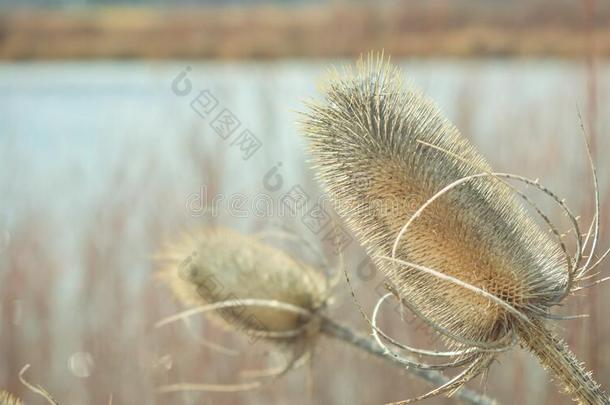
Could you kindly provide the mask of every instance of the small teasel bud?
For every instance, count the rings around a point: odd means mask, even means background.
[[[273,353],[285,356],[285,363],[266,377],[241,384],[204,384],[188,385],[188,389],[195,389],[199,391],[240,391],[256,389],[278,378],[309,357],[320,333],[322,321],[320,312],[326,304],[328,285],[321,272],[289,255],[278,248],[263,242],[260,236],[249,236],[224,228],[202,230],[197,235],[184,238],[162,255],[169,259],[165,269],[159,273],[160,278],[167,283],[176,296],[190,309],[180,314],[168,317],[159,322],[157,327],[197,313],[206,313],[213,320],[229,330],[244,334],[251,345],[262,339],[275,344]],[[183,384],[160,387],[160,392],[171,392],[185,390]],[[214,347],[227,350],[219,346],[207,344],[210,348]]]
[[[324,278],[319,271],[253,236],[244,235],[228,229],[219,228],[205,230],[185,239],[171,248],[171,256],[176,258],[169,262],[161,276],[185,305],[217,304],[214,319],[221,320],[224,325],[240,331],[281,332],[294,331],[304,326],[324,303]]]

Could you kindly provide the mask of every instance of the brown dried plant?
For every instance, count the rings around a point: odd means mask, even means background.
[[[394,341],[375,325],[380,305],[388,296],[382,298],[375,309],[371,323],[378,342],[397,357],[401,354],[394,348],[451,359],[442,364],[424,364],[403,359],[408,367],[423,369],[464,368],[451,381],[428,393],[399,403],[407,403],[444,393],[450,395],[476,376],[487,370],[498,354],[519,343],[530,350],[553,375],[568,394],[581,404],[610,404],[608,397],[553,329],[550,320],[559,318],[550,311],[576,291],[589,286],[584,283],[609,252],[594,262],[599,235],[599,201],[595,168],[589,151],[596,195],[596,213],[584,240],[577,220],[562,200],[535,180],[507,173],[496,173],[479,153],[441,113],[433,103],[411,86],[404,86],[402,72],[383,57],[370,56],[360,61],[355,71],[349,68],[343,73],[333,72],[325,86],[323,103],[311,103],[303,121],[303,132],[308,140],[316,171],[338,212],[350,226],[387,279],[389,293],[441,334],[450,351],[436,352],[412,348]],[[549,218],[515,183],[520,183],[543,193],[563,210],[571,222],[576,241],[576,253],[570,256],[563,237]],[[552,233],[545,232],[535,219],[535,211]]]
[[[273,380],[305,361],[318,334],[320,326],[315,314],[323,308],[328,297],[328,286],[322,274],[313,268],[293,258],[281,250],[261,241],[262,236],[247,236],[225,228],[205,229],[198,234],[186,236],[162,255],[166,260],[166,267],[159,275],[189,310],[161,321],[159,326],[200,313],[207,313],[212,320],[224,327],[244,333],[252,343],[259,339],[276,342],[281,350],[289,352],[288,361],[279,371],[272,373]],[[261,387],[264,382],[258,381],[237,385],[181,384],[161,388],[164,393],[183,389],[203,391],[247,390]]]
[[[166,261],[165,269],[160,271],[159,276],[189,309],[181,313],[161,320],[157,325],[162,326],[175,321],[185,319],[198,313],[205,313],[215,322],[231,330],[272,343],[274,347],[288,354],[286,363],[281,368],[257,373],[265,377],[238,384],[217,384],[179,383],[161,387],[159,392],[194,391],[210,391],[225,392],[253,390],[273,382],[290,370],[304,363],[312,353],[319,336],[323,335],[349,345],[404,369],[403,363],[385,355],[384,349],[376,346],[374,340],[334,321],[326,316],[323,311],[332,294],[333,288],[340,279],[341,272],[328,272],[323,275],[322,271],[303,263],[276,247],[262,240],[271,236],[291,239],[302,249],[316,250],[303,239],[284,232],[273,232],[265,234],[245,235],[225,228],[205,229],[195,236],[188,236],[159,256]],[[413,375],[432,384],[443,384],[449,380],[435,370],[407,370]],[[458,397],[468,404],[492,405],[493,400],[467,389],[457,392]],[[226,348],[207,342],[207,347],[226,352]],[[323,266],[330,266],[323,260]]]

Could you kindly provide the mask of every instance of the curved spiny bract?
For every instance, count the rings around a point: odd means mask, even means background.
[[[482,173],[492,173],[489,164],[443,115],[433,103],[412,87],[403,85],[400,71],[382,59],[371,56],[360,63],[355,72],[335,73],[326,84],[322,103],[311,103],[303,121],[303,127],[317,173],[337,211],[349,225],[387,279],[391,291],[411,309],[442,333],[446,342],[456,347],[479,347],[481,355],[472,362],[477,373],[483,369],[476,364],[488,364],[486,349],[502,346],[515,335],[520,336],[545,365],[554,371],[567,387],[571,385],[572,374],[558,372],[555,363],[569,366],[572,362],[566,351],[548,351],[539,346],[545,342],[541,317],[562,300],[570,283],[566,270],[571,268],[557,242],[541,229],[514,194],[514,188],[492,176],[476,177]],[[408,231],[396,242],[402,228],[429,199],[445,187],[468,177],[473,177],[431,202],[410,225]],[[583,370],[583,377],[590,382],[581,390],[570,390],[584,402],[590,398],[582,392],[595,384]],[[604,394],[598,394],[596,403],[608,403]]]

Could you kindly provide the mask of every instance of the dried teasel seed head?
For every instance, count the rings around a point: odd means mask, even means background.
[[[274,301],[294,307],[297,311],[249,304],[242,306],[225,308],[216,312],[213,318],[234,329],[243,330],[253,330],[261,332],[285,332],[297,330],[307,324],[313,314],[324,304],[324,278],[317,270],[291,257],[280,249],[263,242],[258,238],[241,234],[228,229],[219,228],[205,230],[194,236],[185,237],[183,241],[170,248],[165,255],[170,258],[167,268],[160,273],[160,277],[168,283],[175,294],[188,306],[194,306],[240,300],[257,300]]]
[[[436,277],[380,258],[391,257],[395,239],[404,225],[426,201],[445,186],[462,178],[491,170],[490,166],[450,122],[445,119],[435,105],[412,87],[403,87],[400,70],[370,58],[353,75],[333,79],[328,83],[323,104],[312,105],[305,120],[304,129],[319,177],[339,212],[352,228],[401,297],[407,297],[426,317],[466,340],[494,342],[512,330],[510,314],[503,308],[476,293]],[[559,300],[566,285],[565,261],[557,245],[528,215],[507,185],[489,178],[477,178],[458,187],[431,204],[412,224],[398,245],[396,258],[431,268],[479,287],[506,301],[519,310],[527,312],[534,308],[544,311]],[[421,142],[434,145],[464,158],[469,164]]]
[[[371,55],[360,62],[356,70],[334,75],[324,84],[324,101],[309,104],[302,123],[317,174],[338,212],[352,229],[389,282],[391,292],[444,336],[448,343],[459,349],[476,349],[471,365],[450,385],[436,392],[451,391],[484,370],[496,355],[490,350],[509,345],[514,336],[520,337],[545,365],[558,375],[570,392],[584,401],[606,397],[577,362],[565,355],[565,348],[545,327],[542,318],[552,306],[561,302],[569,288],[569,261],[559,242],[541,228],[521,202],[513,187],[499,174],[492,174],[490,165],[444,116],[432,102],[411,86],[404,86],[401,71],[384,60]]]

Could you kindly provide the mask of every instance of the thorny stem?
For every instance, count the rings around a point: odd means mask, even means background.
[[[409,373],[434,385],[442,385],[450,380],[441,373],[433,370],[426,370],[414,368],[407,368],[397,359],[390,356],[371,338],[355,331],[348,327],[337,323],[327,317],[321,316],[321,332],[328,337],[347,343],[354,347],[378,358],[386,361],[395,366],[408,371]],[[462,388],[453,395],[464,403],[478,405],[498,405],[499,402],[467,388]]]
[[[544,324],[539,319],[532,324],[520,328],[520,335],[528,349],[537,356],[542,365],[554,375],[566,393],[572,396],[575,401],[582,405],[610,405],[610,400],[608,396],[594,379],[591,373],[585,369],[583,365],[570,350],[565,342]]]

